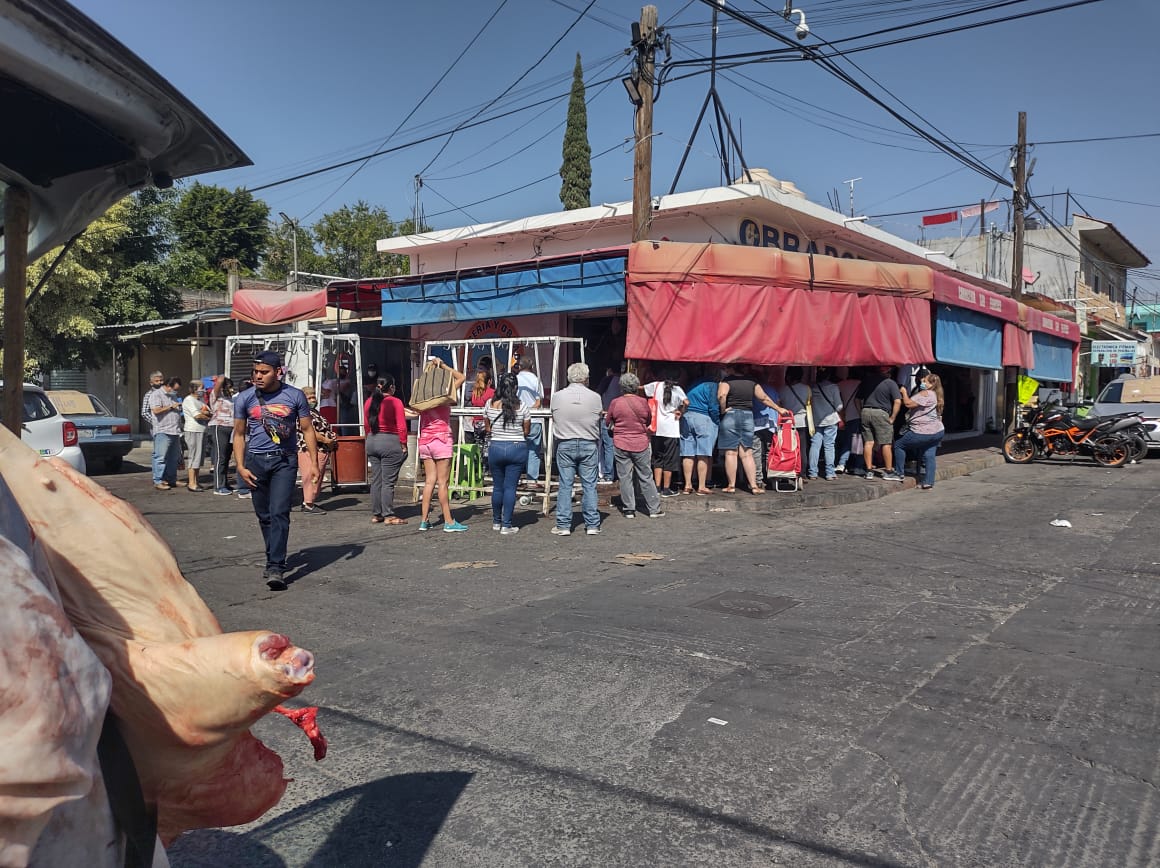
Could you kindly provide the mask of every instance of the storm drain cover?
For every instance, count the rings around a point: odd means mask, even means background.
[[[697,603],[691,604],[691,607],[715,611],[730,615],[737,615],[757,619],[767,619],[801,603],[793,598],[778,596],[772,596],[750,593],[729,591],[719,594]]]

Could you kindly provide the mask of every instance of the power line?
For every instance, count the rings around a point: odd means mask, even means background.
[[[1114,141],[1119,141],[1160,137],[1160,132],[1146,133],[1070,139],[1035,142],[1028,144],[1036,146],[1068,144],[1090,143]]]

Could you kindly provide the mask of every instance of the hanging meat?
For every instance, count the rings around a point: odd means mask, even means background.
[[[313,655],[276,632],[256,631],[225,634],[194,588],[184,579],[169,548],[136,509],[58,461],[45,461],[6,430],[0,430],[0,533],[28,552],[37,575],[57,598],[69,622],[112,676],[111,708],[136,767],[145,801],[156,806],[160,838],[167,843],[187,829],[245,823],[259,817],[279,800],[286,786],[281,759],[248,731],[252,724],[273,709],[286,715],[310,735],[318,759],[326,753],[312,710],[282,708],[280,704],[300,693],[315,678]]]

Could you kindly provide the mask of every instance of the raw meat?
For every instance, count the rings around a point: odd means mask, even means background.
[[[182,576],[167,545],[134,508],[60,462],[45,461],[5,430],[0,431],[0,465],[4,485],[24,516],[33,565],[49,586],[54,583],[69,621],[113,676],[111,703],[138,770],[146,800],[157,804],[159,833],[166,844],[186,829],[244,823],[257,818],[277,802],[285,789],[280,758],[249,733],[249,726],[276,706],[299,693],[314,679],[313,656],[279,634],[263,631],[223,634],[216,619]],[[0,529],[15,524],[0,503]]]

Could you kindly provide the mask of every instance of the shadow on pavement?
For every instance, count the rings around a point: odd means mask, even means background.
[[[465,772],[431,772],[390,776],[331,794],[290,811],[247,833],[218,830],[200,830],[184,834],[167,852],[174,868],[219,868],[224,865],[243,865],[249,868],[286,868],[287,863],[277,851],[301,853],[292,863],[318,868],[390,865],[394,868],[419,868],[440,829],[473,775]],[[325,834],[325,841],[318,847],[314,843]],[[313,855],[303,860],[312,848]]]
[[[285,581],[290,584],[341,560],[351,560],[363,554],[365,546],[357,544],[313,546],[298,551],[287,558],[287,565],[291,571]]]

